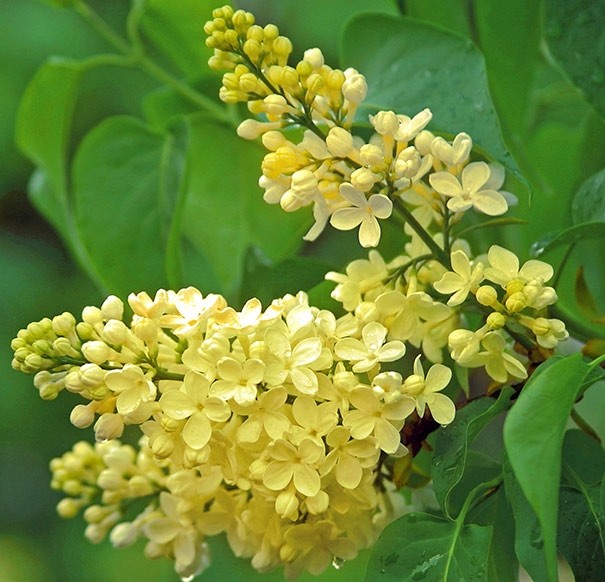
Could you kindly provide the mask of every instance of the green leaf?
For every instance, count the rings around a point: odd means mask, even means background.
[[[539,520],[535,512],[527,500],[510,466],[510,461],[504,455],[503,472],[506,496],[512,508],[515,529],[514,546],[516,557],[530,575],[532,580],[547,580],[549,575],[544,550],[544,540]]]
[[[76,226],[83,242],[106,287],[113,292],[123,296],[131,292],[146,290],[151,292],[167,285],[164,270],[165,243],[163,239],[159,204],[160,188],[160,173],[164,158],[169,154],[164,137],[150,132],[144,124],[135,118],[120,116],[104,120],[84,138],[75,156],[73,167],[73,184]]]
[[[519,566],[514,552],[515,529],[512,508],[507,499],[504,488],[500,487],[496,492],[491,494],[469,512],[467,521],[479,525],[492,526],[492,534],[490,544],[488,560],[488,581],[493,582],[517,582],[519,578]]]
[[[455,489],[460,483],[467,468],[469,448],[472,443],[491,420],[510,407],[510,399],[513,393],[512,389],[504,388],[496,401],[490,398],[482,398],[472,402],[457,412],[456,417],[452,423],[438,431],[435,444],[432,472],[434,490],[441,507],[447,516],[452,516],[451,497]]]
[[[250,247],[247,252],[245,257],[242,287],[245,296],[239,298],[242,302],[251,297],[257,297],[264,305],[268,305],[274,298],[281,297],[287,293],[294,294],[301,290],[305,291],[315,286],[324,280],[324,276],[330,267],[324,262],[305,257],[293,257],[275,264],[268,260],[266,256],[256,247]]]
[[[372,549],[369,560],[365,578],[366,582],[373,582],[381,580],[402,582],[422,580],[429,582],[471,580],[478,581],[487,580],[487,558],[492,528],[475,525],[464,525],[424,513],[412,513],[403,516],[387,526]]]
[[[572,219],[575,224],[597,221],[605,221],[605,168],[586,179],[581,185],[573,199],[572,206]]]
[[[374,0],[370,3],[366,0],[305,0],[306,2],[254,0],[238,0],[237,6],[253,13],[257,22],[263,25],[270,23],[278,25],[281,34],[291,39],[294,45],[294,54],[302,56],[304,50],[314,47],[320,47],[328,64],[335,67],[339,52],[339,43],[344,25],[354,15],[370,12],[381,12],[395,15],[398,11],[391,0]]]
[[[563,460],[581,481],[588,485],[594,485],[598,484],[602,481],[605,470],[605,452],[602,446],[597,443],[594,438],[579,430],[573,429],[565,433],[562,452]]]
[[[469,24],[469,18],[470,12],[464,0],[406,0],[402,13],[408,16],[426,21],[446,29],[466,36],[470,36],[471,32]]]
[[[189,77],[196,77],[209,72],[207,62],[213,51],[205,46],[204,23],[212,18],[212,10],[225,3],[214,0],[180,0],[176,2],[171,2],[164,0],[145,0],[145,11],[141,19],[141,27],[143,31],[162,52],[173,60],[176,65]]]
[[[580,311],[588,320],[596,320],[603,316],[597,305],[596,301],[588,286],[585,276],[584,267],[580,266],[576,273],[574,288],[574,292],[579,312]]]
[[[53,58],[46,62],[37,72],[25,91],[17,114],[15,136],[17,144],[26,156],[34,162],[45,174],[34,177],[34,186],[35,192],[32,201],[38,209],[69,242],[71,238],[68,219],[67,160],[67,151],[75,105],[83,67],[81,63],[72,60]]]
[[[605,524],[604,509],[601,504],[600,491],[600,485],[595,487],[587,487],[579,481],[577,488],[567,486],[561,487],[559,508],[558,545],[560,551],[570,565],[578,582],[600,582],[603,578],[603,573],[605,569]]]
[[[75,5],[77,1],[78,0],[39,0],[46,4],[48,4],[54,7],[61,8],[69,8]]]
[[[533,257],[539,257],[543,254],[563,245],[571,245],[579,243],[587,239],[600,239],[605,238],[605,222],[587,222],[589,223],[578,224],[566,229],[561,232],[549,234],[533,244],[530,252]]]
[[[483,57],[470,40],[412,19],[391,17],[383,15],[365,15],[351,21],[345,31],[343,42],[343,62],[360,70],[367,78],[369,88],[367,102],[370,107],[393,109],[399,113],[414,115],[428,106],[434,114],[432,127],[451,134],[467,131],[475,142],[506,167],[518,174],[518,168],[504,145],[500,132],[498,119],[489,93]]]
[[[198,111],[196,107],[168,86],[163,86],[148,93],[143,100],[143,109],[146,119],[150,126],[160,131],[166,130],[170,126],[170,122],[176,118],[195,113]]]
[[[184,256],[184,270],[188,273],[189,265],[201,254],[220,283],[220,288],[215,290],[234,297],[242,279],[245,253],[250,246],[257,246],[273,261],[279,261],[295,253],[300,245],[310,217],[306,212],[286,213],[276,206],[267,205],[257,184],[263,152],[257,143],[242,140],[230,129],[213,121],[203,114],[189,117],[190,137],[187,161],[187,183],[180,227],[185,246],[191,251]]]
[[[569,78],[582,92],[584,96],[603,117],[605,114],[605,2],[587,2],[583,0],[544,0],[544,37],[552,55]]]
[[[504,426],[504,440],[506,452],[516,479],[523,493],[538,519],[549,581],[556,580],[557,564],[556,531],[561,452],[564,434],[569,415],[579,389],[590,368],[583,360],[581,354],[573,354],[554,363],[538,376],[531,377],[507,417]],[[523,565],[532,573],[519,555]]]
[[[502,126],[505,140],[514,153],[518,151],[523,152],[521,135],[527,122],[527,109],[531,102],[530,95],[540,43],[540,3],[523,0],[508,0],[504,2],[497,0],[483,0],[472,4],[474,11],[474,19],[479,44],[485,59],[490,89]]]

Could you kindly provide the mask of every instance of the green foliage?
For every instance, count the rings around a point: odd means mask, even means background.
[[[275,296],[309,289],[313,304],[332,306],[324,274],[356,256],[349,234],[326,232],[313,248],[300,241],[311,220],[309,213],[286,214],[264,203],[257,182],[263,148],[238,138],[234,131],[244,112],[217,102],[218,76],[206,66],[210,51],[203,45],[203,24],[218,2],[213,0],[134,0],[129,17],[116,16],[100,1],[97,6],[118,32],[95,26],[103,39],[97,48],[72,41],[65,28],[35,50],[40,68],[22,91],[19,111],[3,108],[16,117],[15,140],[24,158],[11,151],[10,170],[18,177],[34,169],[28,184],[3,184],[3,192],[27,190],[32,206],[49,222],[76,263],[97,288],[67,264],[54,239],[43,243],[33,228],[15,237],[2,233],[3,346],[25,321],[97,300],[95,295],[191,285],[222,293],[239,305],[256,295],[266,304]],[[236,3],[255,12],[262,23],[274,22],[294,41],[296,52],[319,45],[332,63],[356,67],[369,79],[368,107],[357,116],[361,126],[375,109],[388,108],[411,115],[429,106],[435,115],[429,129],[448,135],[466,131],[477,141],[480,157],[501,162],[510,172],[506,187],[520,196],[517,217],[470,226],[468,233],[476,246],[506,241],[520,252],[560,259],[565,269],[557,284],[566,320],[577,336],[602,346],[604,302],[605,176],[602,155],[605,145],[605,26],[604,4],[574,0],[466,2],[462,0],[263,2],[249,0]],[[438,505],[434,514],[411,512],[388,526],[371,552],[321,579],[360,580],[367,560],[366,580],[516,580],[519,562],[536,581],[557,579],[557,552],[568,561],[577,580],[599,580],[605,568],[605,453],[593,434],[566,429],[579,397],[589,402],[597,419],[596,433],[605,432],[602,372],[577,354],[541,364],[521,391],[506,386],[496,398],[480,397],[461,407],[454,423],[436,433],[430,469]],[[15,431],[31,457],[31,474],[42,474],[38,448],[42,442],[46,459],[75,439],[64,417],[50,421],[45,408],[5,395],[1,405],[10,423],[0,431],[0,455],[10,461]],[[54,531],[47,524],[40,535],[50,540],[38,577],[24,568],[20,577],[45,580],[47,571],[57,570],[57,579],[77,580],[73,555],[85,552],[79,528]],[[39,21],[22,35],[36,41],[52,11],[71,24],[75,13],[50,8],[76,6],[86,21],[75,25],[84,39],[98,22],[78,1],[47,0],[32,12]],[[281,579],[281,574],[258,575],[218,541],[214,542],[215,565],[201,579]],[[1,51],[3,71],[33,66],[13,38],[14,48]],[[126,89],[135,105],[125,103],[111,87],[134,74],[147,74],[150,83]],[[114,553],[105,548],[107,564],[97,575],[119,573],[134,562],[141,548],[111,562]],[[402,238],[387,229],[382,249],[387,257],[401,251]],[[38,527],[24,511],[3,528]],[[2,486],[3,498],[19,494],[19,486]],[[35,508],[40,523],[52,523],[47,511]],[[50,45],[66,57],[46,58]],[[135,580],[145,580],[160,570],[147,569]],[[19,478],[18,464],[8,462],[9,473]],[[22,439],[25,423],[39,427]],[[97,86],[108,90],[93,91],[89,82],[97,74]],[[499,423],[505,414],[503,445]]]
[[[486,582],[488,569],[487,558],[490,543],[491,527],[463,524],[464,515],[459,516],[455,522],[431,515],[422,513],[410,513],[397,520],[385,528],[379,540],[374,547],[370,556],[365,578],[366,582],[378,580],[407,582],[416,580],[441,581],[474,580]]]
[[[602,116],[605,116],[605,6],[599,2],[585,2],[581,0],[545,0],[544,5],[545,21],[544,34],[553,57],[575,85],[581,90],[586,98]]]
[[[496,112],[489,93],[483,57],[470,40],[417,21],[380,15],[362,16],[354,19],[347,28],[343,40],[343,62],[364,72],[368,80],[369,92],[366,105],[379,109],[391,109],[414,114],[428,106],[433,111],[435,128],[448,134],[464,131],[470,134],[478,145],[511,170],[516,170],[516,165],[503,144]],[[361,36],[365,42],[358,42]]]
[[[491,421],[498,415],[507,410],[510,405],[511,390],[505,389],[500,394],[497,400],[486,397],[473,401],[456,415],[454,422],[439,432],[435,444],[432,475],[435,492],[440,505],[446,515],[451,518],[456,511],[452,511],[451,502],[454,492],[461,481],[470,464],[469,448],[485,427]],[[463,500],[470,491],[466,491]]]
[[[504,427],[504,438],[505,448],[512,471],[522,493],[537,518],[538,527],[531,532],[530,543],[542,549],[546,565],[547,580],[557,580],[557,562],[556,537],[561,451],[567,421],[579,387],[590,370],[579,353],[556,361],[531,378],[507,417]],[[533,563],[526,563],[520,555],[521,562],[534,577]]]

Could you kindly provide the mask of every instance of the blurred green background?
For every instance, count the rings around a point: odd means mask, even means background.
[[[34,166],[15,148],[13,134],[18,103],[29,80],[45,59],[54,54],[81,58],[110,48],[71,12],[35,0],[0,0],[3,28],[0,44],[0,153],[0,361],[7,378],[0,394],[0,582],[112,581],[176,580],[169,561],[151,562],[143,559],[141,545],[115,552],[107,542],[95,547],[84,540],[82,519],[61,521],[53,509],[60,496],[49,489],[48,461],[71,447],[77,440],[90,437],[90,431],[75,430],[67,420],[75,399],[65,393],[53,404],[39,400],[30,378],[10,369],[10,339],[29,322],[67,310],[77,313],[86,305],[101,302],[101,293],[76,267],[53,230],[28,202],[27,183]],[[544,42],[547,37],[557,50],[570,31],[556,29],[561,23],[548,17],[556,1],[537,3],[450,0],[413,0],[397,3],[386,0],[372,4],[371,9],[393,15],[403,9],[406,15],[436,24],[471,40],[483,50],[490,90],[506,143],[532,188],[532,199],[523,183],[512,178],[506,186],[520,195],[520,204],[512,213],[528,222],[527,227],[510,226],[497,233],[490,229],[488,243],[503,241],[527,259],[531,244],[548,233],[561,231],[571,225],[572,199],[585,181],[605,166],[605,127],[597,96],[577,88],[578,81],[561,70]],[[275,22],[294,42],[298,56],[303,48],[321,46],[330,64],[348,66],[347,57],[363,59],[375,78],[383,73],[380,60],[372,63],[373,52],[359,58],[351,38],[341,46],[341,33],[348,18],[369,8],[367,1],[239,1],[241,6],[255,12],[260,22]],[[88,76],[80,92],[72,148],[94,124],[113,114],[126,113],[142,117],[141,96],[156,85],[142,73],[113,69],[110,82],[104,72]],[[573,282],[578,265],[586,265],[586,279],[602,314],[605,310],[603,250],[592,241],[579,242],[565,271],[562,294],[564,306],[583,319],[575,304]],[[339,269],[349,256],[347,235],[327,233],[314,248],[304,247],[302,253]],[[250,578],[249,571],[227,555],[218,544],[213,567],[202,579],[212,580],[227,573],[233,580]],[[97,0],[90,3],[120,31],[130,4],[125,0]],[[580,409],[604,434],[603,398],[592,389]],[[358,579],[364,559],[343,569],[340,579]],[[595,71],[605,70],[605,39],[601,35],[600,52],[591,62]],[[581,44],[577,45],[580,60],[591,58]],[[556,252],[546,257],[556,264],[562,253]],[[541,11],[547,11],[545,27],[541,27]],[[483,232],[473,241],[481,244]],[[282,579],[278,573],[266,579]],[[271,289],[257,287],[268,295]]]

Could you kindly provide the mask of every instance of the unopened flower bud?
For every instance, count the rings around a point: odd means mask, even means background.
[[[119,298],[113,295],[111,295],[106,298],[101,307],[101,312],[104,319],[107,320],[113,319],[117,320],[121,320],[123,316],[123,312],[124,308],[123,303]]]
[[[416,136],[414,140],[414,144],[416,148],[421,155],[425,156],[431,153],[431,147],[432,143],[435,138],[434,134],[427,130],[423,130]]]
[[[122,435],[124,427],[124,422],[122,417],[120,414],[112,413],[106,413],[99,417],[94,427],[95,437],[98,442],[102,442],[113,439],[118,438]]]
[[[75,318],[70,312],[65,312],[62,314],[54,317],[52,321],[52,328],[54,332],[58,335],[66,337],[70,335],[74,331],[76,324]]]
[[[397,131],[399,127],[399,121],[396,114],[392,111],[380,111],[375,115],[370,117],[370,121],[376,132],[382,135],[394,135]]]
[[[105,325],[103,331],[103,338],[109,343],[115,345],[122,345],[127,341],[130,330],[128,328],[122,321],[115,319],[110,319]]]
[[[93,327],[90,323],[80,322],[76,326],[76,332],[80,339],[84,341],[91,339],[95,336],[95,332]]]
[[[56,356],[63,357],[68,356],[74,358],[80,357],[80,354],[72,345],[68,338],[64,337],[60,337],[55,339],[52,345],[52,350]]]
[[[490,329],[493,330],[501,329],[505,325],[507,320],[506,316],[498,312],[492,312],[487,318],[486,322]]]
[[[99,475],[97,479],[97,485],[105,490],[115,491],[122,488],[125,484],[124,480],[119,473],[111,469],[104,469]]]
[[[365,78],[362,74],[356,73],[347,77],[342,87],[342,92],[345,99],[353,104],[359,104],[364,100],[367,94],[367,83]]]
[[[143,497],[149,495],[153,493],[154,489],[148,479],[142,475],[134,475],[128,482],[128,487],[131,497]]]
[[[476,299],[481,305],[488,306],[492,306],[496,304],[498,300],[498,295],[496,289],[491,286],[487,285],[483,285],[478,288],[475,294]]]
[[[523,310],[527,307],[527,301],[524,294],[521,292],[515,292],[506,300],[505,305],[507,309],[510,313],[516,313]]]
[[[305,51],[303,56],[303,60],[311,65],[314,69],[318,69],[322,67],[325,62],[324,57],[322,51],[318,48],[313,48]]]
[[[360,149],[360,158],[363,163],[371,168],[381,167],[385,165],[383,152],[379,147],[373,144],[364,144]]]
[[[286,37],[282,36],[278,36],[273,42],[273,52],[280,57],[285,61],[292,51],[293,47],[292,42]]]
[[[124,522],[116,525],[110,532],[110,540],[113,546],[117,548],[123,548],[131,545],[139,538],[139,529],[131,522]]]
[[[290,108],[289,104],[283,96],[279,95],[270,95],[264,98],[263,102],[265,106],[265,111],[270,115],[279,116],[284,114],[288,112]]]
[[[86,405],[79,404],[75,406],[72,410],[70,414],[70,422],[76,427],[81,429],[89,427],[94,421],[95,416],[93,411]]]
[[[88,341],[82,345],[82,352],[85,358],[90,362],[100,365],[106,362],[115,356],[116,352],[110,347],[102,341]]]
[[[335,127],[330,130],[326,139],[326,143],[329,150],[332,155],[343,158],[347,157],[353,148],[353,138],[350,132],[340,127]]]
[[[103,315],[102,310],[98,308],[93,306],[88,306],[83,309],[82,313],[82,317],[83,321],[92,325],[99,324],[103,322]]]
[[[68,519],[75,517],[80,509],[82,503],[77,500],[72,498],[63,498],[57,505],[57,512],[61,518]]]
[[[379,176],[373,173],[370,169],[363,167],[364,168],[359,168],[352,172],[350,177],[350,181],[353,187],[363,192],[367,192],[374,186],[375,182],[379,180]]]
[[[154,439],[152,443],[151,448],[155,457],[159,459],[163,459],[167,458],[171,455],[174,450],[174,441],[169,435],[165,434],[161,434]]]

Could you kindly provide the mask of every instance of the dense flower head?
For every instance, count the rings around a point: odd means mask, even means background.
[[[388,219],[398,204],[409,204],[414,218],[425,228],[442,224],[445,218],[454,222],[469,208],[492,216],[503,214],[514,197],[500,190],[504,174],[497,165],[471,160],[472,140],[466,133],[457,134],[451,142],[426,130],[433,116],[428,108],[410,116],[387,110],[378,111],[367,118],[375,133],[366,141],[354,133],[355,116],[367,92],[365,77],[354,69],[334,69],[327,65],[319,48],[308,49],[297,64],[287,64],[293,45],[272,25],[259,27],[251,14],[227,6],[214,11],[212,20],[206,23],[207,45],[215,51],[209,63],[212,68],[226,70],[219,96],[226,102],[246,102],[250,112],[258,118],[247,119],[240,124],[237,134],[246,139],[261,138],[269,152],[264,159],[259,184],[265,190],[265,202],[280,205],[287,213],[312,205],[315,222],[304,238],[310,241],[317,239],[328,223],[340,230],[359,228],[359,243],[366,248],[378,246],[381,236],[380,220]],[[280,130],[296,125],[304,130],[301,138],[290,140]],[[406,222],[406,234],[412,234]]]
[[[454,405],[447,397],[436,393],[450,381],[442,373],[437,384],[430,384],[435,372],[429,371],[426,390],[407,391],[410,381],[400,377],[398,390],[380,390],[383,366],[397,365],[407,350],[401,338],[388,339],[389,328],[378,320],[356,325],[310,305],[304,293],[281,297],[263,310],[259,300],[249,300],[239,312],[218,295],[204,295],[191,286],[176,292],[159,290],[153,298],[145,293],[130,294],[131,322],[124,321],[122,301],[112,296],[99,308],[85,307],[81,322],[66,314],[30,325],[13,341],[15,368],[36,373],[35,384],[46,399],[65,389],[81,397],[69,419],[80,429],[94,424],[97,445],[77,444],[72,451],[52,462],[53,486],[68,495],[59,505],[60,513],[68,518],[84,508],[88,538],[97,542],[107,536],[119,548],[142,538],[147,540],[145,555],[171,557],[180,576],[194,575],[210,563],[205,539],[225,531],[235,554],[251,558],[253,565],[262,571],[284,564],[286,576],[296,576],[304,569],[317,574],[325,565],[324,554],[339,560],[348,560],[375,538],[380,529],[374,519],[381,511],[385,483],[392,477],[379,466],[383,454],[406,455],[400,432],[414,410],[422,417],[426,406],[443,422],[452,422]],[[373,285],[361,283],[359,293],[368,294],[384,277],[387,266],[376,254],[368,271],[360,262],[359,276],[376,271]],[[130,425],[138,425],[142,435],[138,450],[117,440]],[[126,513],[131,499],[148,496],[151,500],[137,517]],[[271,533],[257,530],[256,523],[271,523]],[[305,528],[319,536],[313,546]]]

